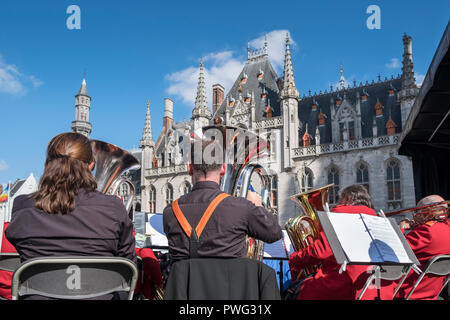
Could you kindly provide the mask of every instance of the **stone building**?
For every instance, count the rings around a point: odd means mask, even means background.
[[[155,142],[151,131],[150,105],[148,104],[143,134],[140,144],[142,155],[140,208],[143,212],[161,213],[165,206],[192,189],[191,180],[182,161],[183,151],[181,138],[176,132],[191,134],[203,126],[216,123],[242,127],[265,136],[270,143],[270,159],[265,165],[271,181],[271,205],[278,212],[280,225],[284,225],[288,218],[300,214],[300,210],[288,197],[294,194],[333,183],[329,196],[329,205],[337,203],[339,190],[351,184],[362,184],[369,190],[376,210],[390,211],[394,209],[416,206],[411,160],[396,153],[396,145],[418,91],[415,81],[412,57],[412,38],[404,34],[403,39],[404,48],[401,75],[369,82],[346,86],[341,65],[341,77],[338,88],[331,87],[317,93],[300,94],[296,86],[290,50],[290,38],[286,37],[284,70],[282,76],[278,76],[269,59],[266,42],[263,48],[255,51],[248,50],[248,59],[233,85],[225,95],[225,88],[219,84],[213,85],[213,98],[211,111],[207,104],[203,65],[200,61],[198,88],[192,118],[188,121],[173,123],[173,101],[166,97],[164,104],[163,128]]]

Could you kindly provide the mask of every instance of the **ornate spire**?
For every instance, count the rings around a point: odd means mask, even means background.
[[[344,72],[342,62],[340,65],[340,81],[339,79],[340,90],[346,89],[345,88],[345,80],[343,74]]]
[[[295,85],[295,81],[292,62],[290,50],[290,42],[289,33],[287,33],[286,36],[285,62],[284,65],[284,73],[283,82],[282,97],[299,97],[299,93]]]
[[[402,88],[408,88],[415,87],[415,78],[413,68],[412,45],[412,37],[405,33],[403,36],[403,40],[404,50],[402,64]]]
[[[205,82],[204,75],[204,68],[202,60],[200,60],[200,67],[198,84],[197,89],[197,94],[195,102],[195,105],[192,114],[192,118],[194,119],[200,117],[204,117],[210,119],[211,119],[211,115],[207,105],[206,92]]]
[[[150,102],[148,99],[147,104],[147,109],[145,121],[145,125],[143,131],[143,135],[140,143],[140,147],[142,148],[148,146],[154,146],[155,144],[152,138],[151,119],[149,106],[150,108]]]

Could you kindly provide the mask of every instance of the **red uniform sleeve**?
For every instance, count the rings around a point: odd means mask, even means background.
[[[296,251],[291,254],[289,258],[289,263],[291,271],[291,276],[295,279],[299,271],[304,268],[311,267],[320,263],[332,257],[333,257],[333,253],[323,232],[321,232],[320,237],[305,249],[301,251]]]

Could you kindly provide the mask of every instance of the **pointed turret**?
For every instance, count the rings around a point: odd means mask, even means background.
[[[346,89],[345,88],[345,79],[343,75],[344,72],[342,62],[340,65],[340,78],[339,82],[340,90]]]
[[[281,94],[282,98],[285,97],[294,97],[299,98],[299,92],[295,85],[295,81],[293,68],[290,50],[290,40],[288,32],[286,36],[285,60],[284,67],[283,86]]]
[[[402,64],[402,88],[410,88],[415,86],[415,78],[413,69],[413,65],[412,42],[412,38],[405,33],[403,36],[403,40],[404,50]]]
[[[413,67],[412,39],[413,38],[405,33],[402,39],[404,48],[402,64],[401,89],[398,93],[397,97],[400,102],[401,108],[401,126],[399,130],[403,130],[402,129],[408,117],[415,100],[416,96],[418,95],[419,89],[415,82],[415,77]]]
[[[73,121],[71,127],[73,132],[76,132],[84,135],[89,138],[89,136],[92,130],[92,126],[90,122],[89,123],[90,105],[91,98],[88,94],[87,85],[84,77],[81,86],[76,96],[75,95],[76,100],[76,104],[75,121]]]
[[[150,101],[147,101],[147,109],[145,121],[142,138],[140,142],[140,146],[141,148],[148,147],[154,147],[155,144],[152,138],[151,119],[149,106],[150,108]]]
[[[82,95],[89,96],[88,93],[86,82],[84,77],[82,83],[82,84],[78,93],[78,95]]]
[[[208,125],[211,118],[211,114],[209,110],[207,105],[206,92],[205,80],[204,75],[204,66],[202,60],[200,61],[199,80],[198,78],[197,94],[194,108],[192,114],[192,118],[194,121],[194,125],[197,129],[197,127],[202,127]]]
[[[292,156],[294,153],[293,149],[299,147],[299,132],[300,124],[298,114],[298,103],[300,100],[299,92],[295,85],[295,81],[293,68],[290,49],[290,40],[288,32],[286,38],[285,60],[284,67],[284,73],[281,93],[280,97],[282,109],[283,123],[283,143],[284,147],[283,168],[291,168],[293,163],[292,160]]]

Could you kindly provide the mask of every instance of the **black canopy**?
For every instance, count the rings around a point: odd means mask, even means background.
[[[400,155],[411,156],[413,164],[414,178],[417,200],[431,194],[439,194],[446,199],[450,199],[450,76],[450,54],[449,50],[450,38],[450,22],[446,28],[426,75],[398,143],[398,151]]]

